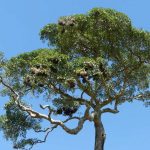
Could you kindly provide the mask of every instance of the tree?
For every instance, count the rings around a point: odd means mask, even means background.
[[[4,86],[1,92],[3,96],[8,96],[9,100],[5,105],[6,114],[1,116],[0,121],[0,127],[6,138],[12,140],[14,144],[14,148],[18,148],[23,149],[28,146],[32,146],[35,144],[45,142],[48,134],[59,126],[65,131],[70,134],[76,134],[80,132],[84,125],[85,121],[89,121],[94,124],[95,132],[95,150],[104,150],[104,145],[106,136],[101,117],[104,113],[111,113],[115,114],[119,112],[118,106],[126,102],[142,101],[145,105],[149,105],[150,101],[149,78],[150,80],[150,33],[146,31],[137,29],[131,25],[130,19],[124,14],[111,9],[95,8],[85,14],[75,15],[59,18],[58,23],[46,25],[40,32],[41,40],[48,41],[50,49],[40,49],[21,54],[8,60],[1,59],[1,84]],[[45,136],[44,140],[25,137],[30,130],[37,132],[44,132]],[[41,110],[47,110],[47,113],[36,109],[29,102],[31,95],[37,98],[37,105],[42,102],[36,97],[45,99],[40,106]],[[76,120],[78,125],[73,129],[69,128],[67,123]],[[52,124],[46,128],[42,129],[42,119]],[[61,120],[52,119],[56,117]]]

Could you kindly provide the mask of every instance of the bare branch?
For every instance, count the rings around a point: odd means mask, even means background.
[[[50,132],[51,132],[59,126],[57,125],[52,126],[51,128],[47,128],[43,130],[34,130],[34,131],[39,133],[40,132],[45,132],[43,133],[47,132],[46,133],[43,140],[39,140],[34,143],[33,145],[36,144],[42,143],[46,142],[48,136]],[[71,120],[76,119],[80,120],[80,118],[78,117],[73,117],[69,118],[63,121],[63,123],[65,123]]]
[[[48,136],[51,131],[57,127],[56,125],[51,128],[48,128],[44,131],[43,129],[43,132],[46,132],[46,133],[43,140],[36,140],[36,141],[32,143],[31,147],[28,149],[31,150],[35,144],[38,144],[46,142]],[[36,132],[36,131],[35,130],[35,132]]]
[[[3,85],[10,90],[13,94],[13,96],[15,99],[19,97],[19,94],[18,93],[14,91],[12,87],[8,85],[4,82],[2,77],[0,75],[0,81],[2,84]]]
[[[91,82],[87,81],[88,87],[87,87],[86,87],[81,83],[79,79],[76,79],[78,86],[80,89],[81,90],[83,91],[81,95],[82,97],[85,92],[89,97],[90,95],[91,100],[90,98],[90,101],[88,101],[90,105],[94,110],[95,106],[95,103],[99,103],[99,100],[97,100],[96,95],[96,93],[93,93],[95,92],[90,89],[87,88],[89,87],[90,88],[91,88],[90,83]]]
[[[132,97],[132,99],[139,99],[137,100],[142,99],[144,100],[145,99],[149,99],[150,97],[150,91],[149,93],[143,94],[139,94],[135,96]]]
[[[81,99],[83,99],[83,96],[85,92],[83,91],[81,94]]]
[[[20,90],[19,95],[22,96],[27,92],[31,90],[33,88],[29,87],[31,88],[25,89],[22,93]]]
[[[126,101],[139,100],[146,101],[150,99],[150,92],[148,93],[140,94],[142,93],[128,97],[122,97],[125,98],[121,100],[123,101],[127,100]]]
[[[84,122],[87,120],[88,120],[89,112],[90,107],[87,107],[83,117],[79,118],[81,117],[71,117],[65,120],[66,121],[55,120],[51,118],[52,109],[48,105],[44,106],[40,105],[41,108],[44,109],[48,108],[49,110],[49,115],[46,115],[38,112],[34,110],[33,109],[21,104],[19,100],[20,97],[19,96],[11,87],[3,82],[2,77],[1,80],[2,84],[8,88],[15,96],[15,101],[17,105],[18,105],[21,110],[26,112],[33,118],[35,118],[44,119],[48,121],[52,124],[54,125],[51,129],[47,129],[47,132],[45,137],[43,141],[43,142],[47,140],[46,139],[49,133],[50,132],[55,128],[58,126],[62,127],[62,129],[64,129],[67,133],[72,134],[77,134],[83,127]],[[73,129],[68,128],[65,124],[67,122],[71,120],[72,120],[75,119],[79,120],[78,123],[77,127]],[[64,95],[70,98],[72,98],[71,96],[67,94],[62,92],[61,90],[58,91],[62,94],[66,94]],[[80,100],[85,103],[86,102],[87,104],[87,101],[80,99],[78,100]],[[79,99],[73,98],[73,99],[77,100]],[[41,140],[40,142],[42,142]]]
[[[106,112],[111,113],[115,114],[119,112],[117,109],[114,109],[106,108],[102,110],[101,113],[108,113]]]
[[[92,98],[95,99],[95,95],[97,94],[95,94],[81,83],[80,80],[76,79],[77,83],[79,88]],[[92,86],[89,86],[90,83],[88,83],[89,88],[90,87]]]
[[[58,120],[53,120],[51,117],[50,120],[51,124],[54,124],[59,126],[63,128],[61,129],[65,129],[63,130],[70,134],[77,134],[83,127],[84,122],[87,120],[88,120],[89,112],[89,108],[87,108],[85,112],[83,117],[79,118],[80,117],[71,117],[67,119],[63,122]],[[71,120],[74,119],[78,119],[79,120],[78,123],[77,127],[73,129],[68,128],[64,123],[69,122],[67,121]]]
[[[81,106],[82,105],[90,105],[91,107],[91,103],[87,100],[80,98],[76,98],[66,93],[60,89],[55,86],[56,85],[51,84],[52,87],[53,85],[53,88],[56,92],[65,97],[67,97],[67,98],[76,102],[79,102]]]
[[[51,128],[47,128],[45,129],[41,130],[43,129],[38,130],[34,129],[33,130],[38,133],[41,132],[45,132],[49,130]]]
[[[100,106],[101,108],[105,106],[113,101],[115,101],[114,108],[114,110],[117,110],[117,106],[119,102],[119,98],[123,95],[124,92],[126,87],[127,78],[125,75],[122,87],[118,93],[115,93],[117,94],[113,97],[109,96],[109,98],[101,103]]]
[[[64,129],[67,133],[72,134],[77,134],[83,127],[84,122],[87,120],[88,120],[87,117],[87,109],[85,112],[84,116],[80,118],[81,117],[71,117],[65,120],[66,121],[55,120],[53,119],[49,116],[39,113],[35,111],[30,108],[28,108],[20,104],[19,105],[22,109],[22,110],[27,112],[32,118],[38,118],[48,120],[51,124],[55,124],[54,125],[51,129],[56,128],[58,126],[62,127],[62,129]],[[68,128],[64,123],[68,122],[68,121],[72,120],[75,119],[79,120],[77,127],[73,129]]]
[[[35,142],[37,143],[34,144],[40,143],[42,143],[46,142],[48,136],[50,132],[52,132],[56,127],[57,129],[57,125],[52,126],[54,127],[48,128],[47,128],[45,132],[46,132],[45,136],[43,140],[39,140]]]
[[[56,111],[51,108],[50,105],[46,105],[44,106],[40,104],[40,106],[42,109],[46,109],[47,108],[49,112],[48,117],[50,117],[51,113],[54,112],[55,114]]]
[[[18,101],[16,101],[16,103],[21,109],[21,110],[26,112],[33,118],[45,119],[49,121],[49,117],[46,115],[38,112],[28,107],[23,105]]]

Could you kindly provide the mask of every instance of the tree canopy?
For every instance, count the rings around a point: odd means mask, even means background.
[[[97,122],[102,114],[107,113],[119,113],[118,106],[126,102],[132,102],[136,100],[142,101],[147,105],[149,104],[150,96],[150,32],[133,27],[129,18],[124,14],[111,9],[98,8],[94,8],[86,14],[81,14],[61,17],[55,25],[51,23],[42,28],[40,34],[41,40],[48,42],[49,48],[35,50],[21,54],[8,60],[1,59],[1,82],[3,86],[3,90],[1,92],[3,96],[8,96],[10,100],[5,104],[6,114],[1,116],[0,121],[0,127],[3,131],[6,138],[12,140],[14,144],[14,148],[25,148],[26,145],[32,145],[45,141],[48,134],[50,132],[58,126],[62,127],[67,133],[76,134],[82,129],[85,121]],[[39,111],[34,110],[30,104],[30,97],[31,95],[45,98],[46,105],[40,105],[41,110],[48,109],[48,114],[44,114]],[[27,131],[32,129],[36,132],[45,132],[46,134],[45,138],[43,141],[36,138],[30,138],[26,137]],[[77,128],[71,129],[64,123],[66,123],[71,120],[78,120]],[[52,124],[52,126],[42,130],[42,120],[46,120]],[[57,116],[62,116],[63,121],[51,119]],[[78,112],[81,112],[80,116]]]

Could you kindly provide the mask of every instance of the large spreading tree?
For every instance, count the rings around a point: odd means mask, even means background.
[[[59,127],[69,134],[78,134],[82,129],[86,121],[93,123],[95,130],[95,150],[104,150],[104,144],[106,136],[102,121],[100,117],[106,113],[118,114],[118,106],[126,102],[143,101],[147,106],[150,101],[150,33],[146,31],[137,29],[133,27],[129,18],[124,14],[111,9],[95,8],[90,11],[86,14],[81,14],[69,16],[61,17],[57,23],[47,25],[41,30],[40,35],[41,39],[48,42],[49,48],[36,50],[26,53],[21,54],[8,60],[4,60],[1,56],[1,72],[0,79],[2,87],[1,94],[10,100],[4,106],[6,113],[0,117],[0,127],[6,138],[13,141],[13,148],[20,149],[30,148],[35,144],[45,142],[50,132]],[[34,137],[28,137],[29,133],[34,131],[40,134],[40,132],[45,133],[44,141]],[[75,128],[70,128],[68,123],[74,121],[77,123]],[[33,97],[38,100],[31,105],[29,100]],[[44,121],[48,122],[47,127],[43,126]],[[42,97],[43,101],[40,100]]]

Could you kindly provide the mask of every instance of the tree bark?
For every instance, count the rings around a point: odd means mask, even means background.
[[[96,118],[94,122],[95,130],[95,146],[94,150],[104,150],[104,145],[106,137],[104,128],[102,123],[101,118]]]

